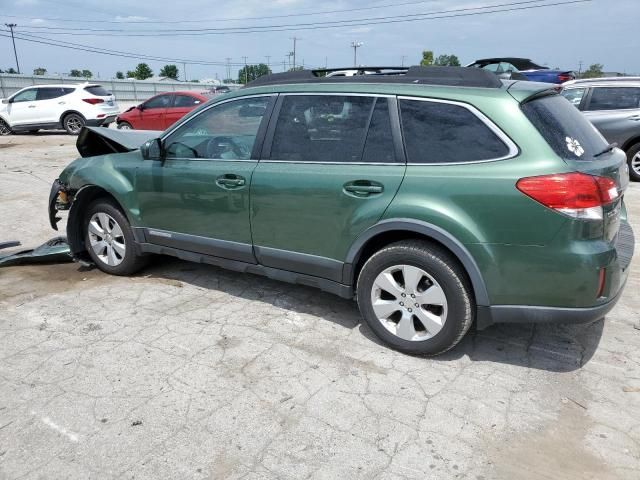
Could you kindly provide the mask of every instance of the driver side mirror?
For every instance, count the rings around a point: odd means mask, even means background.
[[[143,159],[148,160],[163,160],[164,156],[164,151],[161,139],[159,138],[155,138],[144,143],[140,148]]]
[[[136,106],[137,109],[141,111],[144,111],[145,107],[144,108],[144,104],[139,104],[141,105]]]

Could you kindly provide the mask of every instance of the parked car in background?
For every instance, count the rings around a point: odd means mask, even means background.
[[[628,276],[634,242],[623,199],[629,181],[623,152],[609,146],[588,121],[547,83],[507,82],[484,70],[450,67],[413,67],[393,75],[361,75],[342,78],[339,82],[308,70],[261,76],[241,90],[211,101],[164,132],[117,132],[106,129],[84,129],[76,145],[83,156],[66,167],[52,186],[49,203],[50,224],[56,229],[56,210],[68,210],[67,233],[72,255],[114,275],[129,275],[144,267],[153,254],[164,254],[318,288],[357,301],[367,326],[387,345],[407,353],[436,355],[456,346],[474,322],[480,330],[496,322],[590,322],[600,319],[617,303]]]
[[[8,135],[14,132],[36,132],[41,129],[57,129],[64,128],[69,134],[77,135],[84,126],[107,126],[114,121],[119,110],[113,95],[99,84],[83,84],[41,85],[24,88],[8,98],[2,100],[0,107],[0,135]]]
[[[232,90],[227,86],[223,85],[221,86],[216,86],[212,87],[209,89],[209,93],[213,95],[218,95],[226,93],[228,93]]]
[[[640,181],[640,78],[613,77],[615,78],[586,79],[573,81],[563,85],[562,95],[586,115],[591,122],[610,143],[615,143],[626,152],[631,180]]]
[[[531,81],[559,84],[576,79],[575,72],[568,70],[552,70],[547,67],[536,64],[529,59],[512,57],[506,57],[502,58],[490,58],[477,60],[467,67],[481,68],[490,71],[506,79],[510,79],[512,74],[517,73],[521,74]]]
[[[118,116],[116,120],[118,129],[158,130],[163,131],[192,110],[203,104],[212,97],[206,92],[177,91],[177,92],[162,93],[151,98],[139,105],[130,108]]]

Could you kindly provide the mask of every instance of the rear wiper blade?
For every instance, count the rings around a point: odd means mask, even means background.
[[[594,155],[594,158],[596,158],[605,154],[609,152],[618,147],[618,143],[616,142],[610,144],[606,147],[600,152]]]

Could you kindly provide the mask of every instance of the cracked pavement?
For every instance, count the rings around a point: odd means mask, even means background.
[[[640,281],[637,255],[623,298],[606,320],[587,325],[500,325],[467,336],[455,350],[435,359],[410,357],[385,348],[361,322],[355,303],[307,288],[167,258],[157,258],[151,266],[133,278],[113,277],[72,264],[0,268],[0,479],[265,479],[269,478],[354,479],[640,479],[640,302],[636,294]],[[56,235],[48,225],[46,210],[49,187],[64,165],[77,156],[73,137],[52,133],[0,137],[0,241],[17,240],[33,247]],[[640,184],[631,184],[625,199],[636,232],[640,231]]]

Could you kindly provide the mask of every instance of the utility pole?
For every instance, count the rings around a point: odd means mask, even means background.
[[[247,56],[243,56],[245,68],[245,80],[244,84],[246,85],[248,82],[248,76],[247,59],[248,58]]]
[[[357,48],[361,47],[363,44],[362,42],[352,41],[351,44],[351,46],[354,50],[354,67],[357,67]]]
[[[231,73],[231,67],[230,63],[232,59],[231,57],[226,57],[226,80],[231,80],[230,71]]]
[[[18,74],[20,74],[20,68],[19,66],[17,52],[15,42],[14,34],[14,30],[13,29],[18,25],[14,23],[8,24],[5,23],[6,28],[7,27],[11,30],[11,34],[14,52]]]
[[[296,37],[295,36],[291,38],[293,41],[293,50],[291,53],[291,54],[293,58],[293,68],[295,71],[296,67],[296,49],[297,41],[301,39],[302,38]]]
[[[406,55],[402,55],[401,58],[401,67],[404,67],[404,62],[406,58]]]
[[[187,76],[186,63],[183,62],[184,81],[187,82],[188,80],[187,81]]]
[[[265,56],[265,57],[267,60],[267,67],[271,66],[270,65],[270,60],[271,56],[269,55]]]
[[[579,70],[578,77],[580,77],[582,72],[583,61],[581,59],[579,62]]]

